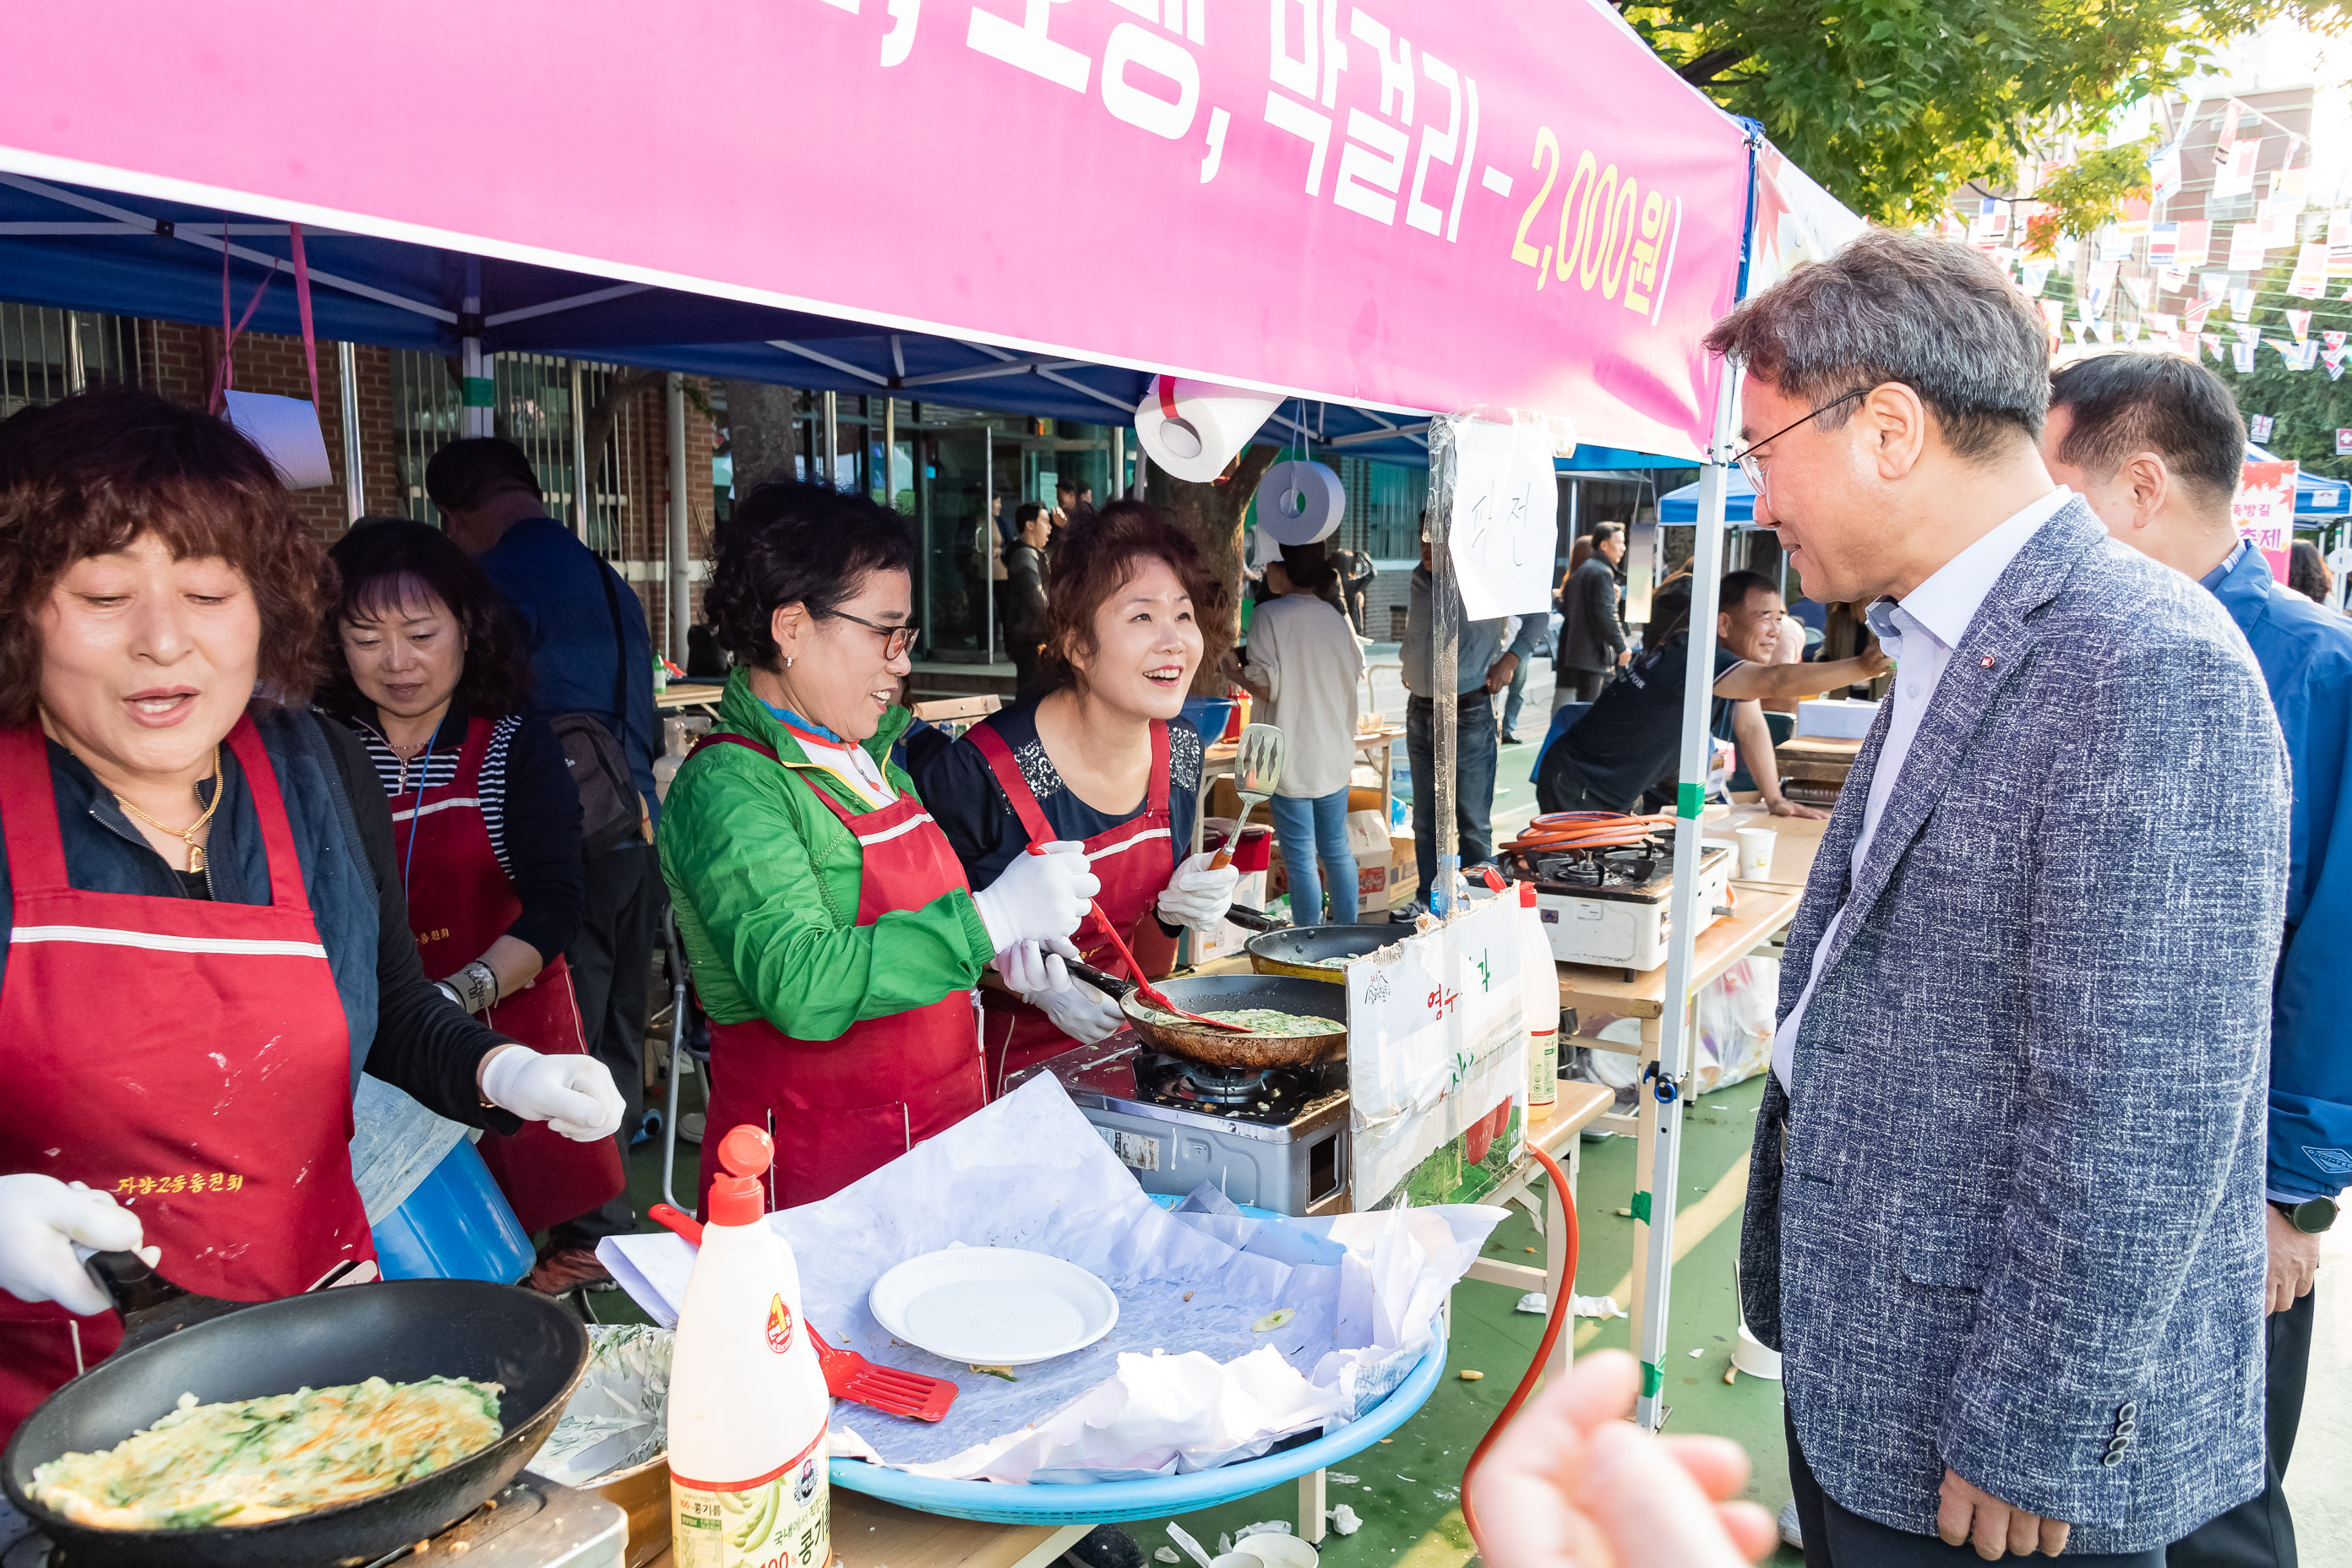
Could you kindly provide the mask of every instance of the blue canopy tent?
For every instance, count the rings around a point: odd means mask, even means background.
[[[2322,477],[2300,469],[2296,477],[2294,517],[2296,527],[2318,529],[2352,515],[2352,482]],[[2273,461],[2275,456],[2264,448],[2250,444],[2247,449],[2247,461]]]
[[[308,227],[303,234],[317,334],[322,339],[458,354],[470,336],[484,353],[529,352],[851,394],[932,398],[1015,414],[1125,425],[1152,378],[1143,370],[1013,352],[958,337],[887,331],[835,318],[350,233]],[[0,173],[0,298],[59,308],[209,324],[221,321],[223,247],[227,247],[232,308],[240,315],[266,276],[277,274],[249,323],[250,330],[289,335],[299,332],[288,225],[202,207]],[[1283,405],[1267,428],[1349,455],[1421,467],[1428,461],[1424,422],[1309,400]]]
[[[1727,476],[1725,505],[1727,523],[1735,526],[1753,526],[1754,492],[1742,471],[1734,467]],[[1696,522],[1699,486],[1694,483],[1666,493],[1660,500],[1660,520],[1665,525],[1689,525]]]

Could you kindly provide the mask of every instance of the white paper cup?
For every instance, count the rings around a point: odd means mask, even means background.
[[[1760,827],[1744,827],[1737,830],[1740,874],[1743,879],[1760,880],[1769,874],[1777,837],[1775,830]]]

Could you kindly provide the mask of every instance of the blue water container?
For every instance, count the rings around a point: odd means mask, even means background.
[[[535,1249],[469,1139],[461,1139],[392,1215],[371,1228],[379,1268],[387,1279],[463,1279],[500,1283],[518,1281],[534,1265]]]
[[[1231,720],[1236,703],[1228,699],[1192,698],[1183,702],[1181,716],[1193,725],[1208,744],[1215,744],[1222,737]]]

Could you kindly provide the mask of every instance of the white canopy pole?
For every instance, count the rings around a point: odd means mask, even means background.
[[[1703,805],[1712,751],[1710,717],[1728,469],[1736,447],[1738,374],[1727,363],[1718,395],[1707,464],[1701,471],[1694,553],[1687,662],[1683,706],[1669,947],[1658,1061],[1646,1070],[1640,1091],[1651,1097],[1656,1121],[1654,1158],[1646,1190],[1637,1190],[1632,1202],[1635,1219],[1648,1221],[1641,1320],[1634,1327],[1643,1376],[1635,1420],[1646,1430],[1656,1431],[1664,1422],[1663,1390],[1684,1098],[1690,1083],[1696,937],[1714,914],[1698,907]]]

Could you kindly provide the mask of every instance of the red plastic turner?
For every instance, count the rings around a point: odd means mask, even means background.
[[[895,1415],[935,1422],[944,1417],[961,1390],[950,1380],[879,1366],[857,1353],[830,1346],[804,1319],[811,1342],[817,1351],[829,1394]],[[698,1247],[702,1232],[702,1223],[667,1204],[655,1204],[647,1213],[657,1222]]]

